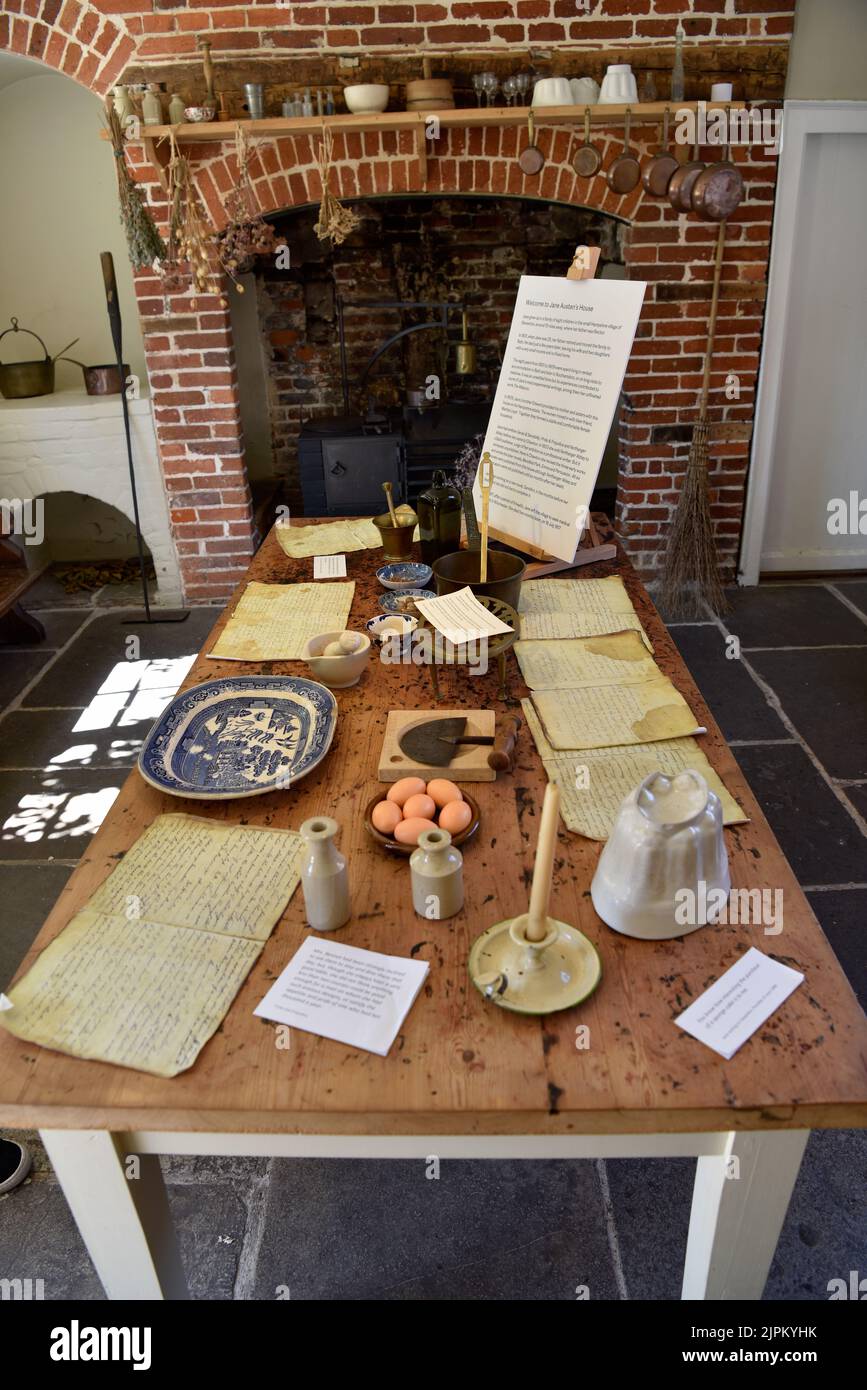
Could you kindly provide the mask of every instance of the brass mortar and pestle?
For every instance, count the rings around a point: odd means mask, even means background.
[[[414,510],[405,504],[395,508],[393,500],[393,486],[391,480],[382,483],[388,505],[388,512],[373,518],[373,522],[381,534],[384,557],[389,560],[399,560],[409,558],[412,552],[414,532],[418,519]]]
[[[468,969],[473,983],[486,999],[507,1010],[532,1015],[541,1015],[575,1006],[591,994],[601,979],[601,962],[594,946],[580,930],[548,915],[559,816],[560,794],[557,783],[549,783],[545,790],[528,912],[492,925],[476,939],[469,954]]]

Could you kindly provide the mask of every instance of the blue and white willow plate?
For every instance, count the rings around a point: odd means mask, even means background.
[[[401,590],[413,587],[420,588],[428,584],[433,576],[431,566],[418,562],[403,561],[390,563],[376,570],[376,576],[383,587],[389,590]]]
[[[151,730],[140,752],[138,766],[143,778],[162,792],[193,799],[219,800],[253,796],[277,789],[286,789],[317,766],[329,750],[338,720],[335,696],[322,684],[299,677],[244,676],[214,680],[189,689],[174,699]]]

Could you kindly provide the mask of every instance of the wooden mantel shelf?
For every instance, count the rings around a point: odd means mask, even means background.
[[[587,108],[583,105],[539,108],[521,107],[465,108],[431,112],[388,111],[380,113],[285,118],[277,117],[191,124],[142,126],[142,134],[149,142],[168,138],[173,129],[179,144],[219,142],[233,139],[238,125],[251,137],[276,137],[302,134],[317,136],[326,127],[334,132],[417,131],[435,117],[442,128],[525,127],[531,110],[537,125],[583,125]],[[683,110],[698,112],[700,102],[668,102],[647,103],[598,105],[589,107],[591,123],[597,125],[622,125],[629,109],[632,126],[661,123],[667,107],[673,117]],[[746,108],[747,102],[703,102],[706,111]]]

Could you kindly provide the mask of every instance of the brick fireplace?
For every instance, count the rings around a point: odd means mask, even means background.
[[[513,71],[531,61],[540,76],[561,72],[601,76],[608,61],[631,61],[638,72],[655,71],[659,96],[666,96],[675,25],[683,17],[687,35],[687,99],[708,95],[710,81],[729,76],[737,96],[781,98],[793,0],[601,0],[576,16],[573,0],[477,0],[447,3],[215,6],[140,0],[6,0],[0,20],[0,46],[42,61],[102,95],[121,78],[166,80],[171,90],[201,90],[196,34],[210,37],[221,79],[234,89],[255,76],[279,90],[310,84],[417,76],[421,51],[442,53],[434,68],[455,73],[460,106],[475,102],[466,96],[471,65]],[[334,192],[350,200],[424,193],[430,197],[519,198],[588,209],[623,223],[622,253],[626,274],[649,284],[624,388],[620,419],[617,527],[633,559],[647,577],[657,569],[682,476],[698,400],[716,229],[640,193],[616,197],[602,179],[578,181],[569,166],[571,134],[540,119],[538,139],[547,159],[540,177],[524,177],[516,161],[524,139],[520,129],[445,129],[429,150],[426,185],[410,132],[335,133]],[[160,458],[183,587],[188,602],[226,598],[243,573],[256,542],[241,423],[237,365],[230,314],[218,298],[166,292],[156,273],[136,276]],[[737,557],[759,356],[776,173],[775,159],[754,145],[732,151],[746,181],[746,197],[729,225],[710,399],[713,512],[721,560],[730,573]],[[317,206],[321,191],[312,138],[295,135],[268,141],[254,167],[256,195],[267,214]],[[204,142],[186,148],[216,226],[226,221],[222,199],[233,183],[231,145]],[[142,146],[132,146],[131,161],[158,215],[165,215],[163,190]],[[593,129],[606,166],[621,147],[622,128]],[[655,126],[636,128],[632,144],[641,159],[659,148]]]

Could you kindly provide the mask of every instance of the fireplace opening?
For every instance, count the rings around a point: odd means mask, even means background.
[[[531,199],[463,195],[390,197],[353,201],[360,225],[339,248],[319,241],[314,230],[319,210],[310,206],[270,217],[289,248],[288,269],[263,259],[245,280],[245,295],[232,295],[233,330],[238,347],[241,406],[248,470],[255,489],[277,483],[291,511],[312,515],[369,514],[383,509],[382,481],[392,479],[397,498],[413,502],[439,467],[451,473],[459,452],[486,429],[521,275],[564,276],[578,244],[600,245],[600,276],[624,278],[626,222],[592,209]],[[613,512],[617,478],[617,424],[614,420],[593,504]]]

